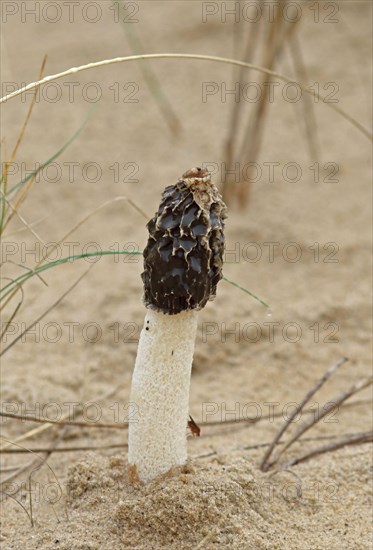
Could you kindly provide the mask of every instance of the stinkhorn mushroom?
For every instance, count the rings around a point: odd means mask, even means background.
[[[142,276],[144,287],[144,303],[148,310],[140,336],[135,366],[132,379],[130,402],[134,404],[137,414],[129,423],[129,446],[128,461],[133,476],[146,483],[154,478],[186,463],[187,459],[187,428],[190,380],[197,327],[197,312],[215,297],[217,284],[222,277],[222,270],[224,246],[224,219],[226,215],[226,207],[207,170],[197,167],[184,173],[177,183],[165,188],[158,211],[147,225],[149,236],[147,245],[144,251],[144,269]]]

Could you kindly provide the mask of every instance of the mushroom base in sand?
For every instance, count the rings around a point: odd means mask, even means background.
[[[198,315],[196,310],[187,311],[174,315],[169,315],[148,309],[140,337],[137,356],[133,374],[130,401],[135,412],[129,423],[129,463],[139,479],[145,483],[158,476],[186,463],[187,457],[187,444],[186,433],[188,420],[190,380]]]

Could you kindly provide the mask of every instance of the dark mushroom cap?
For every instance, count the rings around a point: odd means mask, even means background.
[[[203,308],[207,302],[215,297],[217,284],[222,277],[222,271],[224,247],[224,220],[226,216],[226,207],[207,170],[197,167],[185,172],[175,185],[167,186],[163,193],[158,211],[147,225],[149,236],[147,245],[144,251],[144,270],[142,277],[144,284],[144,302],[147,307],[166,314],[177,314],[183,311]]]

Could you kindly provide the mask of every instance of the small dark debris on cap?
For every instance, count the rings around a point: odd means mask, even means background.
[[[185,172],[175,185],[167,186],[163,192],[159,208],[155,215],[147,224],[149,236],[144,252],[144,270],[142,277],[144,284],[144,302],[147,307],[166,314],[177,314],[183,311],[203,308],[207,302],[215,297],[217,284],[222,277],[222,271],[224,248],[224,220],[226,216],[226,207],[207,170],[197,167]]]

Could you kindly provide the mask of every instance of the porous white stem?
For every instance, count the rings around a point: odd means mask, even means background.
[[[173,315],[164,314],[148,309],[140,336],[137,356],[133,374],[130,400],[134,413],[129,422],[129,464],[136,466],[137,475],[142,481],[147,482],[177,466],[185,465],[187,458],[187,443],[186,438],[189,404],[189,392],[191,371],[197,326],[197,311],[193,310]]]

